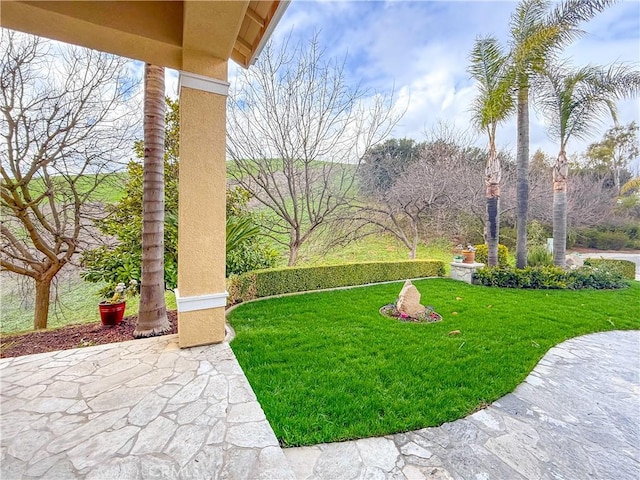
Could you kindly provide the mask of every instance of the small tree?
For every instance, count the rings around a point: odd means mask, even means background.
[[[617,125],[608,130],[601,141],[591,144],[586,152],[587,164],[589,167],[597,169],[602,168],[609,172],[613,178],[613,182],[616,194],[620,194],[623,181],[623,174],[630,163],[637,158],[639,153],[638,136],[638,125],[634,122],[625,126]]]
[[[420,144],[404,152],[412,161],[405,161],[402,170],[395,173],[392,183],[380,182],[379,171],[379,164],[389,164],[390,160],[363,164],[360,178],[362,190],[365,194],[365,202],[360,207],[355,218],[364,224],[377,226],[379,230],[393,235],[407,247],[410,258],[416,258],[418,240],[423,237],[451,214],[456,215],[466,208],[470,195],[460,181],[460,176],[475,170],[467,150],[449,141],[440,139]]]
[[[0,156],[2,222],[1,226],[0,269],[33,279],[35,283],[35,302],[34,329],[46,328],[48,316],[52,280],[76,255],[90,244],[92,220],[103,215],[98,195],[100,188],[110,180],[109,174],[127,153],[133,138],[131,98],[137,85],[128,74],[125,59],[86,49],[56,44],[3,29],[0,43],[2,59],[0,63],[1,103],[0,134],[3,140]]]
[[[259,202],[269,209],[268,221],[262,225],[275,241],[287,246],[289,251],[288,265],[294,265],[301,246],[346,210],[353,196],[356,172],[364,153],[386,137],[398,118],[391,110],[389,99],[379,95],[369,96],[364,89],[348,87],[343,70],[344,64],[325,59],[317,38],[313,37],[306,45],[289,46],[286,42],[278,51],[271,45],[267,46],[254,67],[241,73],[230,95],[228,114],[228,154],[232,162],[229,174]]]

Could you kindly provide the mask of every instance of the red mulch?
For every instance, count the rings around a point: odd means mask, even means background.
[[[14,335],[0,335],[0,358],[11,357],[61,350],[125,341],[134,339],[133,334],[137,319],[137,315],[126,317],[118,326],[106,327],[96,323],[68,326],[53,330],[38,331]],[[171,325],[171,330],[168,334],[177,333],[177,311],[168,311],[167,315]]]

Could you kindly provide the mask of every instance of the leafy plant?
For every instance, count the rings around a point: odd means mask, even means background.
[[[494,287],[532,289],[572,289],[576,290],[588,288],[595,289],[618,289],[627,287],[629,285],[618,269],[602,268],[595,268],[588,266],[566,271],[558,267],[552,266],[542,266],[534,267],[528,266],[523,269],[504,267],[484,268],[477,271],[474,276],[474,280],[481,285]]]
[[[487,264],[488,250],[488,244],[480,244],[475,246],[476,252],[476,262]],[[498,246],[498,266],[507,266],[509,263],[509,252],[507,246],[500,244]]]
[[[598,268],[613,269],[617,269],[621,273],[624,278],[631,280],[635,280],[636,269],[636,265],[633,261],[607,258],[587,258],[584,263],[586,266],[590,266]]]
[[[138,293],[138,288],[139,288],[137,280],[131,279],[127,285],[123,282],[118,283],[113,290],[108,292],[107,297],[103,299],[100,303],[103,305],[111,305],[120,303],[124,301],[128,296],[132,296]]]
[[[534,267],[543,266],[549,266],[553,265],[553,256],[551,252],[550,253],[546,247],[547,246],[535,245],[528,249],[527,258],[527,262],[528,266]]]

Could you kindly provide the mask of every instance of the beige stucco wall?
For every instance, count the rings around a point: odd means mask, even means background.
[[[225,159],[226,131],[226,96],[183,87],[180,93],[180,163],[178,270],[178,289],[180,298],[223,293],[225,289],[225,264],[226,220],[225,213],[226,165]],[[224,307],[208,309],[178,313],[180,346],[185,347],[224,341]],[[219,79],[226,80],[226,62],[211,66],[209,71],[216,73]]]

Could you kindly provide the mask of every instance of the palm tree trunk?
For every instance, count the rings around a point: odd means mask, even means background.
[[[490,141],[489,154],[485,171],[487,223],[487,233],[486,237],[488,248],[488,266],[498,266],[499,224],[499,202],[500,192],[501,170],[500,162],[494,142]]]
[[[144,133],[144,145],[145,149],[143,175],[142,269],[140,308],[134,337],[138,338],[164,334],[170,330],[164,297],[164,132],[165,123],[164,71],[162,67],[145,64]]]
[[[553,249],[554,265],[562,267],[566,267],[566,249],[567,227],[567,188],[568,164],[565,152],[562,149],[553,168]]]
[[[517,174],[516,187],[517,193],[516,216],[516,268],[522,268],[526,267],[527,261],[527,227],[528,205],[528,194],[529,186],[528,182],[529,168],[529,138],[528,79],[520,79],[518,92],[517,115]]]

